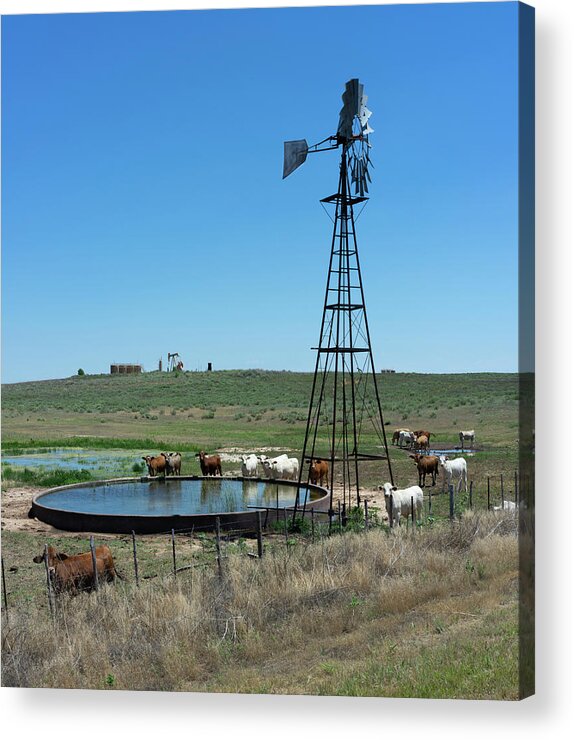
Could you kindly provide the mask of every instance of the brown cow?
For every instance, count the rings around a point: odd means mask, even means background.
[[[415,449],[423,450],[427,450],[428,452],[429,446],[429,441],[426,435],[422,435],[422,436],[417,437],[414,445]]]
[[[435,456],[415,454],[408,456],[413,459],[418,468],[419,480],[419,486],[425,487],[426,475],[430,474],[432,478],[432,486],[436,486],[436,478],[438,474],[439,458]]]
[[[430,444],[431,432],[423,430],[414,431],[415,439],[417,439],[421,436],[426,436]]]
[[[325,461],[319,458],[311,460],[310,468],[309,470],[311,483],[316,485],[317,483],[321,486],[324,485],[323,481],[327,482],[329,471],[329,464]]]
[[[59,593],[68,590],[75,594],[80,590],[91,590],[93,586],[93,564],[91,551],[70,556],[57,550],[52,546],[48,546],[48,566],[53,581],[55,593]],[[121,577],[115,568],[112,554],[108,545],[102,545],[95,548],[97,577],[99,582],[105,581],[109,582]],[[44,553],[33,558],[33,562],[40,563],[44,561]]]
[[[205,451],[201,451],[194,456],[199,457],[199,460],[201,471],[203,476],[222,476],[221,459],[219,455],[206,455]]]
[[[165,475],[166,471],[167,461],[166,457],[163,452],[159,455],[154,457],[149,455],[141,457],[146,463],[148,470],[148,474],[150,477],[154,477],[162,473]]]

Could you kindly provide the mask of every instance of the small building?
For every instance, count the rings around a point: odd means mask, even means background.
[[[143,369],[142,364],[110,364],[110,374],[138,374],[142,373]]]

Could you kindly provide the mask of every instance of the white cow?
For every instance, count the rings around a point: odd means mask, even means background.
[[[413,433],[409,431],[402,431],[399,436],[399,447],[403,447],[403,445],[410,447],[412,447],[415,441],[415,437]]]
[[[166,459],[166,469],[165,471],[166,475],[181,475],[181,454],[176,452],[171,452],[169,453],[161,453]]]
[[[275,478],[274,462],[280,462],[285,461],[289,458],[285,453],[274,458],[269,458],[264,455],[260,455],[259,459],[262,465],[264,473],[268,478]]]
[[[272,463],[273,477],[277,479],[292,480],[298,480],[299,472],[299,462],[297,458],[293,457],[285,460],[273,460]]]
[[[509,510],[516,510],[516,504],[513,502],[508,500],[504,500],[503,502],[503,506],[494,506],[493,509],[494,511]]]
[[[405,489],[400,489],[387,482],[383,486],[386,508],[389,513],[391,494],[393,499],[392,514],[393,523],[400,523],[401,516],[407,518],[411,515],[411,497],[413,500],[417,519],[421,519],[423,504],[423,490],[418,486],[412,486]]]
[[[450,486],[454,475],[458,480],[456,492],[459,493],[463,482],[464,482],[464,490],[467,491],[467,464],[465,458],[457,458],[451,461],[444,455],[439,456],[439,463],[444,472],[443,485],[443,491],[445,481],[448,487]]]
[[[464,441],[469,440],[472,448],[474,448],[475,440],[475,430],[469,430],[467,431],[459,431],[459,439],[462,449],[464,449]]]
[[[257,477],[257,470],[258,458],[254,453],[249,455],[242,455],[242,464],[241,468],[243,477]]]

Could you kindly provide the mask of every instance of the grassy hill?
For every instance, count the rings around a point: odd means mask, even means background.
[[[4,385],[2,391],[4,439],[50,439],[80,435],[108,438],[169,439],[181,443],[198,436],[198,444],[252,446],[260,439],[261,444],[301,446],[313,374],[254,370],[237,370],[219,372],[149,373],[137,376],[81,376],[64,379]],[[379,387],[385,420],[391,426],[420,424],[433,430],[446,442],[456,441],[459,428],[475,428],[480,441],[493,445],[512,445],[516,437],[518,410],[518,376],[514,374],[459,374],[453,375],[393,374],[379,376]]]
[[[214,372],[148,373],[140,375],[110,375],[76,376],[64,379],[9,384],[2,387],[2,407],[4,411],[31,412],[54,410],[82,413],[130,411],[144,413],[164,407],[181,412],[195,408],[210,410],[220,407],[241,406],[256,411],[295,409],[307,409],[313,374],[281,371],[247,370],[230,370]],[[445,408],[450,410],[467,406],[497,408],[518,400],[518,376],[514,374],[396,374],[377,376],[384,411],[398,422],[403,414],[428,415]]]

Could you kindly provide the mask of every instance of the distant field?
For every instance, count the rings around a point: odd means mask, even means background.
[[[248,446],[256,441],[300,446],[302,440],[312,379],[311,373],[300,373],[245,370],[237,371],[175,373],[149,373],[138,376],[88,376],[4,385],[2,389],[2,405],[5,439],[48,438],[67,437],[75,434],[93,436],[185,440],[211,443],[213,447],[232,445]],[[518,417],[518,376],[514,374],[470,374],[448,375],[394,374],[378,376],[384,416],[390,426],[423,424],[436,431],[441,442],[456,441],[459,428],[476,428],[479,443],[500,446],[516,444]]]

